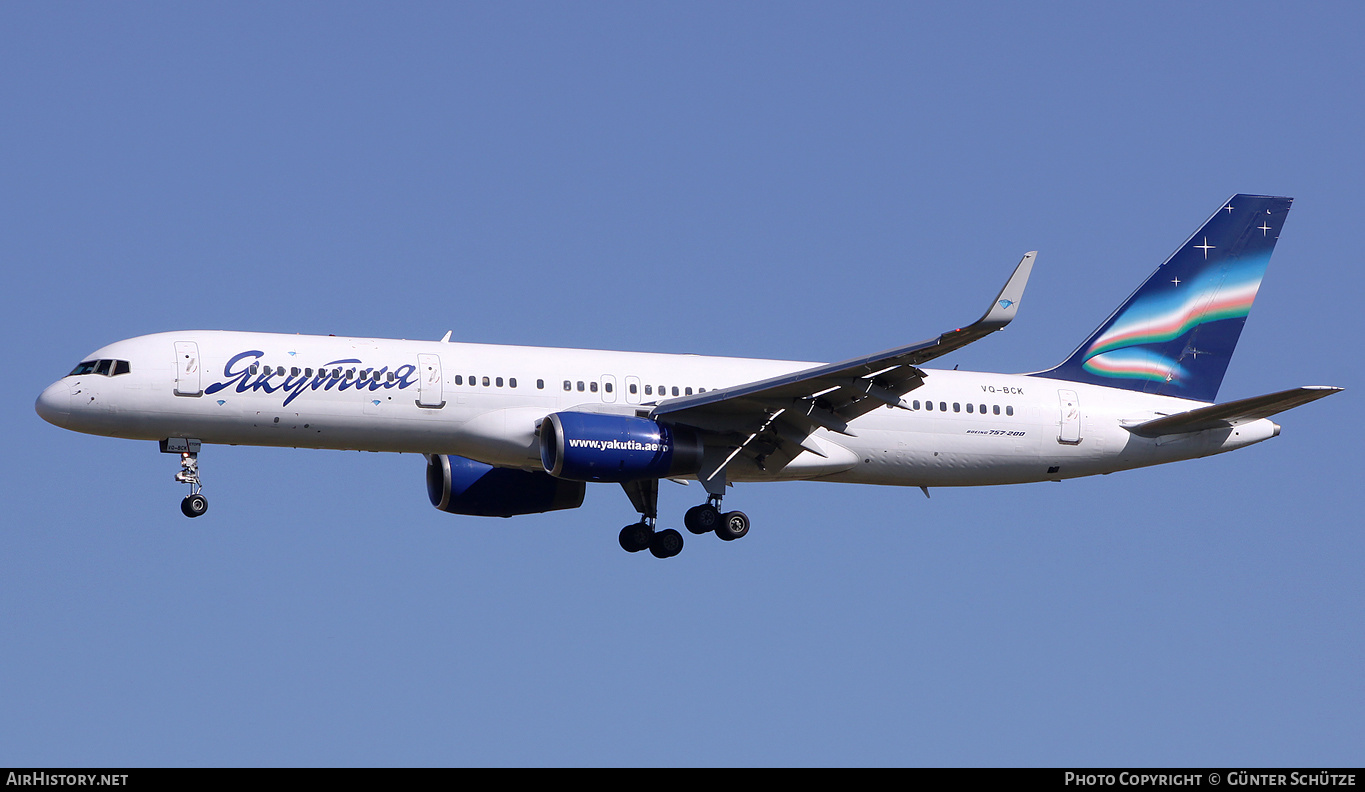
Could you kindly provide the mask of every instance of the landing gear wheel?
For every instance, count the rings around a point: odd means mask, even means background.
[[[207,510],[208,506],[206,498],[201,494],[193,494],[183,499],[181,505],[182,513],[186,516],[192,518],[203,515]]]
[[[748,533],[750,526],[749,518],[742,511],[732,511],[722,515],[721,520],[715,529],[717,536],[726,541],[732,541],[743,537]]]
[[[655,534],[651,526],[642,522],[624,526],[619,535],[619,544],[626,552],[635,553],[650,547]]]
[[[686,528],[693,534],[700,535],[714,531],[722,519],[719,511],[713,504],[708,503],[693,507],[685,513],[684,522]]]
[[[660,559],[673,557],[682,551],[683,543],[682,534],[674,529],[665,529],[654,534],[649,546],[650,553]]]

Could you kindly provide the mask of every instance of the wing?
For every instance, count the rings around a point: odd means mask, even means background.
[[[728,441],[727,455],[713,457],[700,476],[704,483],[715,478],[737,455],[744,454],[763,470],[779,470],[804,450],[823,457],[827,454],[809,437],[818,427],[853,437],[848,425],[855,419],[883,405],[904,408],[902,396],[921,385],[926,375],[918,366],[1004,328],[1015,316],[1037,253],[1027,252],[986,313],[973,324],[944,333],[931,340],[789,374],[663,402],[654,408],[650,416],[667,422],[691,426]]]

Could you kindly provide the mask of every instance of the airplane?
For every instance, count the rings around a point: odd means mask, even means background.
[[[1016,374],[927,369],[921,366],[1006,327],[1017,313],[1037,252],[1026,253],[981,319],[926,341],[832,363],[480,344],[428,341],[217,331],[164,332],[120,341],[97,350],[37,397],[36,412],[51,424],[83,433],[150,441],[181,458],[176,480],[190,486],[181,511],[192,518],[207,512],[197,458],[206,443],[423,454],[429,500],[438,510],[461,515],[508,517],[580,507],[588,482],[619,483],[640,516],[617,536],[622,549],[668,559],[683,549],[682,533],[657,526],[660,480],[699,481],[707,500],[685,511],[686,530],[733,542],[749,533],[749,516],[721,508],[727,488],[738,482],[810,480],[930,488],[1057,481],[1224,453],[1279,435],[1271,416],[1340,391],[1338,387],[1308,386],[1216,404],[1218,390],[1291,205],[1291,198],[1238,194],[1226,201],[1065,360],[1045,371]]]

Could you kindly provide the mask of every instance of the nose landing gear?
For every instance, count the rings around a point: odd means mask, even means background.
[[[184,515],[191,518],[201,516],[207,511],[208,505],[206,497],[202,495],[202,486],[199,476],[197,457],[201,442],[197,439],[171,438],[161,441],[161,450],[165,453],[180,453],[181,471],[174,475],[176,481],[190,485],[190,494],[181,501],[181,510]]]

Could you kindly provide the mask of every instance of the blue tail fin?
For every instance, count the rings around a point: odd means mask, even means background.
[[[1236,194],[1227,201],[1063,363],[1037,376],[1143,391],[1210,402],[1214,401],[1291,204],[1291,198]]]

